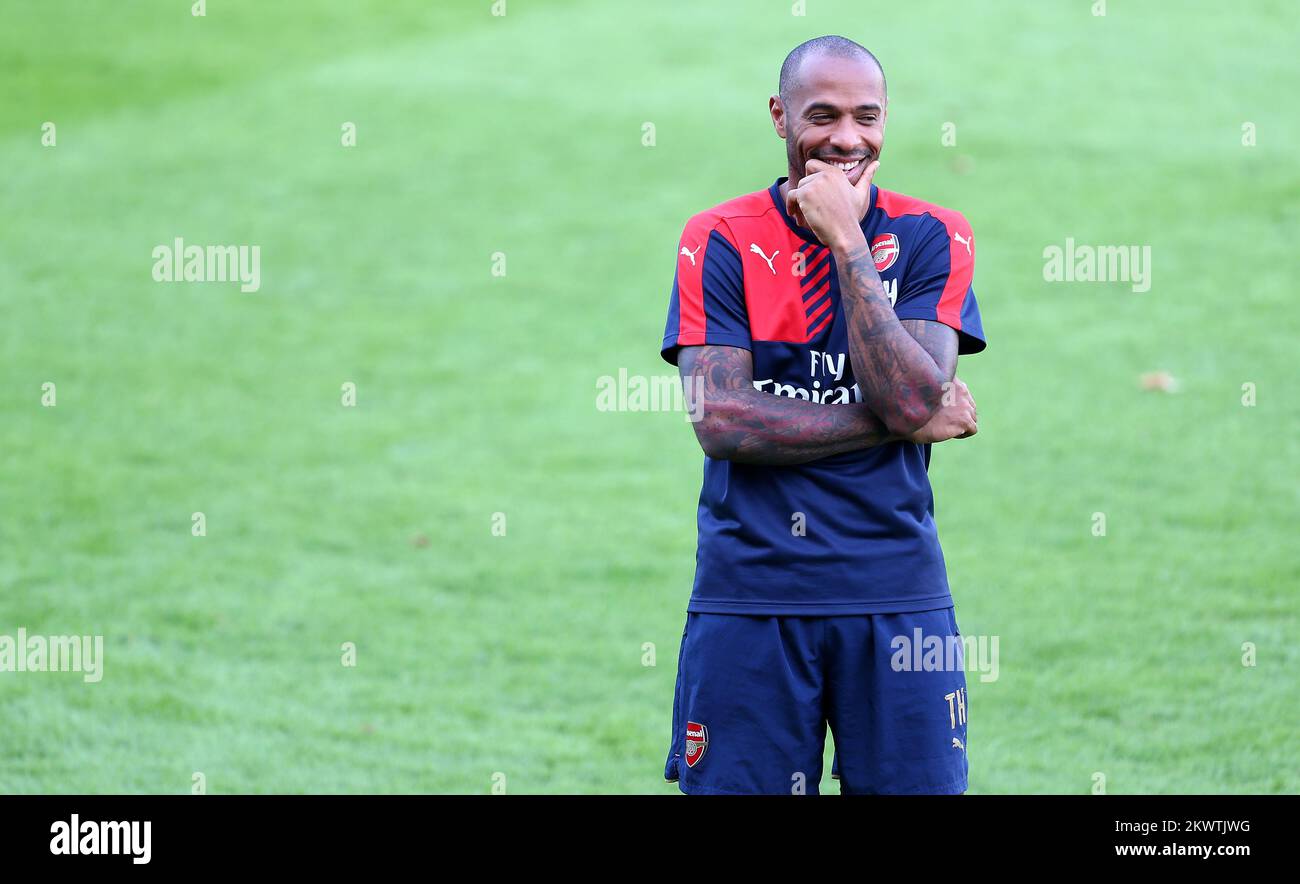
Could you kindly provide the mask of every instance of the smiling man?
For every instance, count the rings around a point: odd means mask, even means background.
[[[787,56],[769,109],[776,132],[786,142],[788,177],[690,218],[681,237],[662,355],[679,368],[706,461],[698,512],[697,569],[679,658],[672,741],[664,776],[688,793],[818,793],[827,724],[833,733],[841,791],[848,793],[961,793],[967,787],[965,677],[960,665],[904,666],[899,644],[933,640],[946,649],[959,635],[936,528],[927,471],[932,444],[976,434],[975,403],[955,374],[958,356],[986,346],[973,290],[974,236],[962,215],[873,185],[884,141],[887,104],[885,73],[871,52],[847,38],[828,36],[805,42]]]

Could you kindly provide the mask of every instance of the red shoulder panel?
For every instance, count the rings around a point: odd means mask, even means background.
[[[949,274],[937,307],[937,319],[956,329],[961,329],[961,306],[972,282],[975,244],[970,226],[962,214],[912,197],[877,188],[877,205],[888,217],[895,218],[907,215],[931,215],[943,224],[948,238],[950,267]]]
[[[738,197],[695,215],[688,220],[679,243],[677,279],[679,299],[679,345],[684,346],[704,344],[706,326],[702,279],[705,254],[711,233],[716,230],[735,247],[739,249],[725,222],[726,218],[762,212],[762,203],[757,197],[763,197],[770,203],[766,190]]]

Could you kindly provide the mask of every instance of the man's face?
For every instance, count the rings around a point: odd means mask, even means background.
[[[777,96],[770,98],[770,109],[776,133],[786,140],[790,181],[797,185],[804,175],[806,161],[816,159],[837,165],[853,165],[847,172],[850,183],[856,184],[870,162],[879,156],[883,146],[886,112],[886,97],[882,73],[871,61],[815,54],[804,60],[798,73],[798,83],[787,98],[788,105]]]

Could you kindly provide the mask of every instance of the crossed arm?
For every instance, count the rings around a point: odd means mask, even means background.
[[[925,442],[952,437],[937,426],[944,384],[954,378],[957,359],[957,333],[944,324],[926,320],[897,320],[882,289],[861,297],[879,297],[889,316],[878,318],[868,313],[866,328],[858,329],[854,320],[862,306],[848,307],[849,298],[859,294],[845,285],[849,262],[839,272],[850,324],[850,359],[865,402],[839,405],[825,404],[764,393],[754,388],[751,352],[742,348],[711,345],[685,347],[680,351],[678,363],[682,381],[696,411],[694,425],[701,446],[710,457],[744,463],[775,465],[796,464],[903,439]],[[874,274],[869,249],[865,258]],[[890,422],[876,415],[888,413]]]
[[[864,400],[892,433],[904,438],[924,426],[942,406],[944,393],[955,376],[958,342],[956,330],[936,321],[898,319],[875,266],[870,248],[864,238],[860,245],[837,257],[841,295],[846,319],[849,354]]]

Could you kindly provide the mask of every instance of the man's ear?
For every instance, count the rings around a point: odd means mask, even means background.
[[[783,139],[787,138],[785,111],[783,104],[778,95],[772,95],[769,101],[769,108],[776,134]]]

